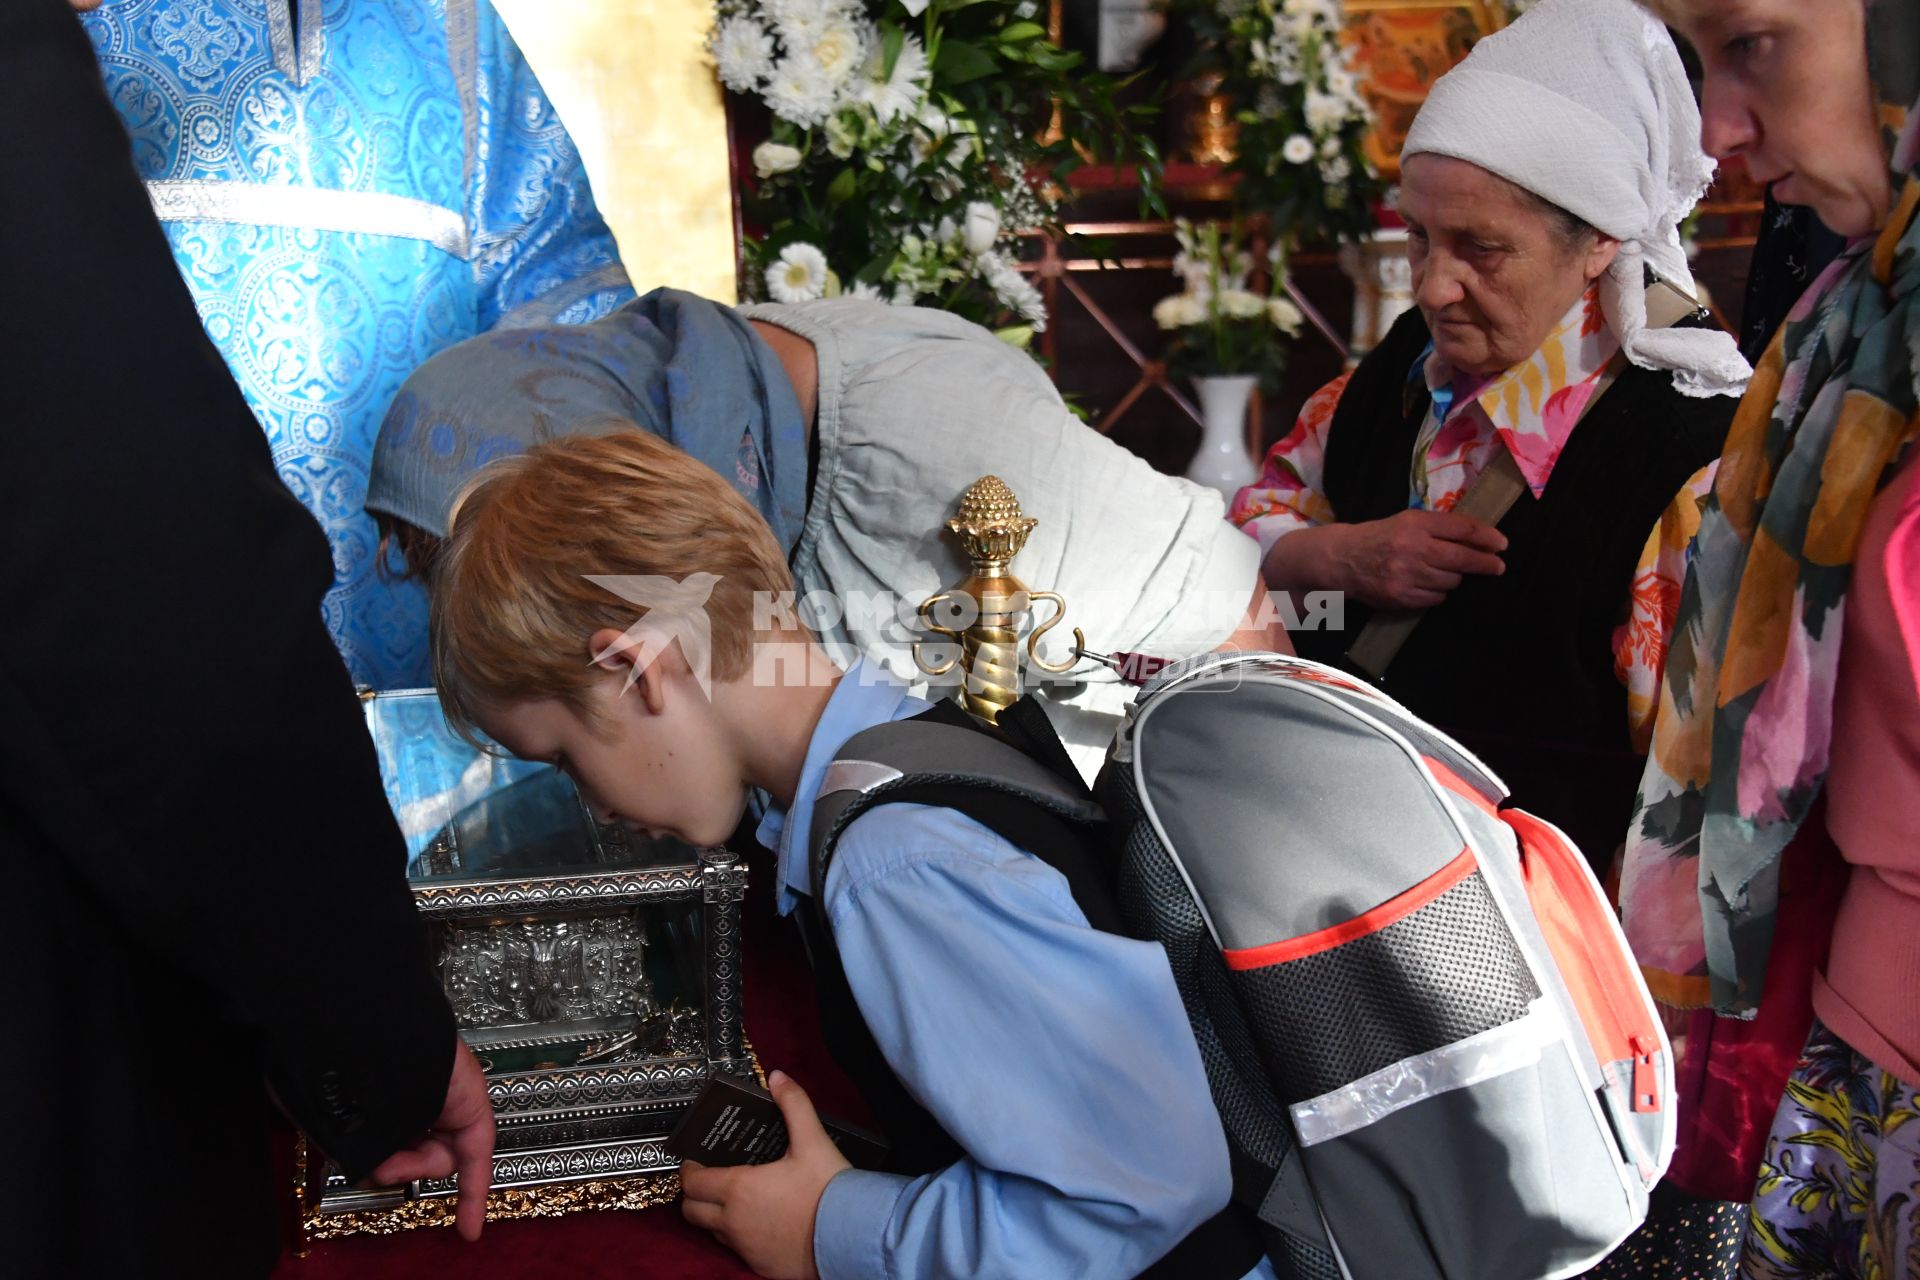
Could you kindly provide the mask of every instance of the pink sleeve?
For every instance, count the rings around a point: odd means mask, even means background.
[[[1240,491],[1230,505],[1227,519],[1257,541],[1263,557],[1280,538],[1295,531],[1333,522],[1336,517],[1321,489],[1325,442],[1335,409],[1352,373],[1347,371],[1315,392],[1304,404],[1292,430],[1272,447],[1255,482]]]
[[[1885,556],[1888,589],[1908,664],[1916,685],[1920,688],[1920,469],[1916,469],[1915,479],[1910,483],[1894,528],[1888,539]]]

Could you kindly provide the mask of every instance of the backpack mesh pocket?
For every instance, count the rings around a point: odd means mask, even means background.
[[[1294,955],[1290,943],[1229,955],[1236,987],[1276,1086],[1287,1104],[1314,1098],[1402,1060],[1446,1046],[1521,1018],[1541,992],[1477,868],[1382,927],[1363,931],[1367,916],[1298,941],[1304,945],[1331,934],[1333,944]],[[1263,951],[1287,957],[1258,964]]]

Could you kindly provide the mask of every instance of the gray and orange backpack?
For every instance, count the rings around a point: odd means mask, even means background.
[[[1383,694],[1331,668],[1287,656],[1215,654],[1165,671],[1143,690],[1089,794],[1030,698],[1013,705],[990,730],[949,705],[855,735],[830,767],[816,807],[811,849],[816,902],[840,831],[874,804],[937,803],[968,813],[1061,869],[1092,924],[1164,945],[1235,1161],[1235,1203],[1281,1277],[1314,1280],[1542,1280],[1587,1270],[1639,1224],[1674,1148],[1672,1051],[1609,903],[1581,854],[1554,826],[1507,806],[1501,782],[1461,747]]]

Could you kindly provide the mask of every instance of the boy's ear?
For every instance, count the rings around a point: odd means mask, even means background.
[[[673,678],[692,674],[675,638],[665,631],[637,625],[624,632],[608,627],[599,629],[588,638],[588,653],[592,665],[622,678],[621,694],[636,690],[649,714],[659,715],[664,709],[667,683]]]

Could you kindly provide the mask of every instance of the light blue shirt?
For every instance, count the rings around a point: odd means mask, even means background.
[[[891,803],[855,819],[841,838],[826,884],[825,909],[850,986],[873,1038],[904,1086],[969,1154],[944,1170],[914,1178],[848,1169],[831,1181],[816,1213],[814,1252],[824,1280],[881,1277],[1133,1277],[1228,1202],[1231,1187],[1227,1148],[1163,948],[1092,929],[1058,872],[959,812],[927,806]],[[756,834],[778,857],[778,901],[783,914],[808,890],[808,828],[826,767],[846,741],[865,728],[917,714],[929,705],[863,660],[844,676],[815,728],[791,808],[768,810]],[[1273,1275],[1264,1261],[1251,1276]]]

